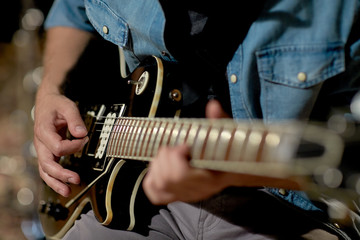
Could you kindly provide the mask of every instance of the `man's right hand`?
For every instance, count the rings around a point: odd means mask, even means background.
[[[58,193],[64,196],[69,196],[71,190],[67,183],[79,184],[80,180],[79,175],[62,167],[58,163],[60,157],[74,153],[81,149],[88,140],[87,135],[87,131],[75,103],[61,94],[59,90],[65,79],[69,71],[74,68],[93,35],[91,33],[71,27],[63,27],[59,26],[48,29],[46,38],[45,51],[43,59],[44,65],[44,74],[36,96],[35,109],[34,144],[37,152],[40,177],[53,189]],[[71,140],[66,139],[66,132],[67,128],[75,139]]]
[[[38,157],[39,172],[42,179],[55,191],[65,197],[69,196],[71,190],[67,183],[80,184],[80,178],[78,174],[69,170],[63,168],[58,162],[60,157],[74,153],[82,149],[88,140],[87,134],[87,130],[84,123],[81,118],[79,111],[75,103],[59,93],[50,93],[42,94],[38,92],[35,109],[34,142]],[[73,140],[66,139],[66,132],[67,128],[74,138]]]

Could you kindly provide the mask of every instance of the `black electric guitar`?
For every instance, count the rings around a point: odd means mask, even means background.
[[[325,128],[298,122],[289,122],[270,125],[265,125],[259,122],[243,122],[230,119],[221,119],[217,120],[180,118],[181,112],[182,91],[178,86],[178,80],[172,79],[171,66],[167,68],[159,58],[151,57],[138,67],[127,80],[133,87],[129,101],[113,105],[97,104],[90,106],[79,106],[89,133],[89,141],[82,151],[70,156],[61,158],[60,164],[64,167],[78,172],[82,181],[80,185],[72,185],[71,197],[65,198],[57,194],[44,184],[40,205],[40,219],[45,233],[48,239],[61,239],[82,212],[90,206],[101,224],[116,229],[132,230],[142,223],[146,215],[156,208],[149,203],[141,187],[143,178],[146,174],[148,163],[156,153],[158,148],[163,145],[173,145],[185,143],[191,147],[191,164],[195,167],[287,179],[313,180],[314,172],[323,173],[330,169],[336,169],[340,163],[343,150],[343,141],[337,134]]]

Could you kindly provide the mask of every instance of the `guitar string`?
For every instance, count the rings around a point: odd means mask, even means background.
[[[219,128],[225,126],[227,126],[230,130],[235,128],[246,131],[250,130],[265,131],[269,132],[270,130],[262,125],[257,126],[254,124],[245,122],[243,126],[240,122],[232,121],[228,119],[220,120],[224,122],[215,123],[209,119],[190,119],[175,121],[172,119],[163,118],[155,119],[149,119],[143,118],[145,119],[133,118],[131,119],[127,118],[122,118],[129,121],[126,124],[125,122],[121,123],[120,122],[114,123],[95,122],[94,124],[98,126],[104,125],[108,125],[113,128],[116,127],[130,127],[128,126],[137,127],[142,127],[135,124],[141,124],[146,125],[146,123],[151,122],[158,123],[163,124],[161,123],[180,124],[184,124],[195,125],[201,127],[215,127]],[[132,124],[128,123],[132,120],[136,120]],[[95,130],[98,131],[103,131],[101,130]]]
[[[134,149],[132,152],[137,153],[140,155],[139,150],[145,147],[149,147],[150,140],[154,135],[153,131],[149,132],[147,130],[154,128],[146,125],[150,121],[155,121],[152,119],[147,119],[116,117],[110,117],[116,120],[122,119],[125,121],[135,120],[135,123],[132,124],[120,123],[120,121],[116,121],[116,123],[107,124],[113,128],[111,131],[107,131],[106,133],[111,134],[111,138],[109,135],[108,143],[111,142],[111,145],[108,144],[106,148],[115,152],[116,153],[129,153],[129,149]],[[154,152],[155,144],[148,149],[145,149],[143,156],[151,155]],[[163,118],[162,119],[158,119],[154,122],[160,123],[159,128],[162,123],[171,122],[171,118],[167,119]],[[159,141],[159,147],[160,145],[159,138],[163,137],[165,133],[165,130],[161,136],[156,136],[155,137],[154,142]],[[108,123],[95,121],[95,125],[104,125]],[[131,130],[127,131],[124,129],[128,127],[137,128],[135,131]],[[137,148],[135,150],[132,146],[140,141],[142,143],[138,145],[136,144]],[[168,142],[172,137],[172,133],[167,136]],[[170,128],[174,128],[176,124],[175,121]],[[190,132],[192,123],[186,131]],[[101,132],[104,130],[94,130],[97,132]],[[198,124],[198,128],[200,128],[202,124]],[[134,137],[129,137],[130,135],[134,135]],[[156,131],[155,135],[157,135],[158,131]],[[114,137],[118,134],[117,138]],[[177,140],[173,143],[176,144]],[[108,116],[107,119],[111,119]],[[107,118],[105,117],[99,117],[102,118]],[[210,128],[212,126],[207,126]],[[115,142],[112,141],[115,139]]]
[[[146,129],[145,132],[149,129],[158,128],[170,129],[175,128],[175,124],[179,124],[177,131],[178,130],[190,132],[192,128],[193,129],[198,128],[198,129],[202,128],[213,129],[211,128],[218,129],[222,129],[219,134],[223,131],[227,130],[232,132],[233,130],[245,132],[249,133],[255,130],[257,131],[261,130],[263,133],[270,131],[267,129],[254,129],[249,127],[245,128],[240,128],[236,126],[226,128],[228,129],[221,128],[212,124],[204,124],[199,122],[195,124],[188,122],[182,122],[180,125],[179,122],[163,121],[155,121],[160,125],[156,126],[155,125],[151,126],[146,126],[150,120],[138,120],[140,121],[130,124],[123,123],[113,124],[108,124],[113,128],[109,131],[104,130],[106,133],[111,134],[117,134],[115,133],[124,134],[134,134],[141,129]],[[168,127],[160,126],[164,123],[168,123],[173,124]],[[180,129],[183,124],[188,124],[188,127],[185,127],[185,129]],[[124,130],[129,127],[133,128],[132,129],[136,128],[135,131],[130,129],[126,131]],[[96,129],[95,132],[100,132],[104,131],[103,129]],[[94,123],[97,125],[106,125],[103,123]]]
[[[175,128],[176,124],[180,122],[179,128],[177,130],[178,132],[175,137],[176,138],[173,142],[174,145],[179,144],[177,137],[181,131],[186,131],[187,135],[192,129],[197,128],[197,132],[202,127],[208,128],[206,138],[209,134],[214,125],[203,119],[191,119],[191,121],[186,121],[187,119],[175,122],[173,118],[156,118],[154,119],[134,117],[107,117],[101,116],[96,119],[106,118],[104,119],[113,119],[118,120],[114,123],[107,123],[95,121],[94,125],[109,125],[112,129],[106,132],[109,136],[107,147],[107,151],[112,150],[115,154],[124,156],[129,155],[129,152],[136,153],[140,157],[144,157],[153,156],[154,150],[156,146],[155,142],[159,142],[158,147],[169,144],[162,144],[159,139],[160,138],[164,137],[165,131],[158,137],[158,131],[154,132],[148,130],[154,128],[156,124],[159,129],[163,123],[170,123],[171,132],[166,137],[168,143],[173,139],[172,132]],[[238,124],[233,125],[230,129],[232,133],[230,137],[234,137],[236,132],[245,130],[246,134],[246,138],[248,138],[253,129],[252,130],[253,125],[247,123],[245,127],[246,129],[239,128]],[[262,131],[262,140],[265,140],[263,135],[265,132],[269,133],[269,129],[264,128],[254,129]],[[224,127],[218,134],[214,142],[218,142],[221,134],[224,129]],[[188,128],[182,129],[183,124],[189,124]],[[190,122],[194,120],[200,120],[195,124]],[[150,146],[150,138],[155,143]],[[148,121],[155,122],[151,127]],[[104,130],[94,130],[97,132],[101,132]],[[179,143],[186,143],[186,138],[184,141]],[[229,123],[229,118],[225,120]],[[187,144],[191,146],[193,142]],[[203,144],[205,148],[207,143]],[[137,155],[133,154],[131,155],[135,156]],[[135,137],[128,137],[133,136]]]
[[[129,126],[135,127],[134,125],[128,124],[119,124],[119,126],[123,126],[124,129],[119,129],[109,132],[114,134],[109,138],[108,143],[111,142],[111,145],[107,145],[107,151],[111,151],[110,156],[116,155],[119,157],[124,157],[129,156],[136,157],[153,157],[156,153],[157,150],[160,146],[169,145],[171,144],[164,144],[159,140],[164,137],[165,131],[160,135],[158,135],[158,131],[154,132],[148,130],[154,127],[149,127],[143,126],[141,131],[138,129],[134,131],[130,130],[126,131],[121,131]],[[178,142],[178,136],[181,131],[185,131],[187,135],[191,131],[192,125],[187,128],[179,128],[178,130],[179,132],[175,136],[172,136],[172,132],[168,134],[165,138],[167,142],[171,142],[171,138],[176,138],[173,143],[174,145],[182,143],[186,143],[186,137],[180,142]],[[202,141],[206,141],[203,147],[206,147],[206,144],[211,144],[206,135]],[[214,143],[219,141],[221,133],[220,131],[217,138],[211,142],[215,142]],[[232,132],[231,137],[235,136],[236,129],[234,129],[230,132]],[[155,138],[151,140],[155,143],[153,145],[149,145],[151,137]],[[212,126],[208,126],[208,134],[209,136]],[[191,146],[195,140],[195,137],[191,143],[187,144]],[[201,125],[198,125],[196,132],[200,129]],[[231,146],[231,142],[228,143],[227,149]],[[223,160],[228,160],[226,157],[226,153]],[[249,134],[249,131],[247,131],[247,138]],[[95,130],[99,132],[103,130]],[[140,152],[140,150],[144,150],[144,152]],[[198,159],[204,159],[203,157]],[[173,128],[173,126],[168,128]],[[135,144],[140,142],[140,144]],[[241,160],[241,157],[238,158]],[[133,136],[135,137],[128,137]],[[196,136],[197,139],[197,133]]]
[[[158,144],[153,144],[150,148],[148,144],[150,143],[149,138],[146,142],[144,138],[149,134],[139,134],[144,136],[142,140],[135,141],[136,137],[132,138],[133,139],[128,138],[124,143],[122,139],[112,144],[107,146],[107,153],[109,156],[124,157],[151,157],[155,156],[159,147],[164,146],[168,146],[171,144],[162,144],[159,140],[162,136],[155,137],[154,142]],[[124,132],[122,138],[125,138],[133,134]],[[186,143],[185,139],[184,141],[180,142],[174,142],[174,145]],[[133,143],[138,143],[141,142],[137,147],[133,147]],[[170,134],[167,138],[171,138]],[[191,146],[190,142],[187,146]],[[113,140],[110,137],[109,141]],[[190,150],[191,154],[192,152],[191,148]],[[203,157],[198,159],[204,159]],[[206,160],[212,160],[211,158]],[[140,150],[145,150],[141,152]],[[226,160],[228,159],[223,159]]]
[[[114,123],[107,123],[95,121],[95,125],[108,125],[112,128],[111,132],[107,131],[107,133],[111,134],[123,132],[119,130],[123,130],[128,127],[137,128],[137,129],[141,128],[145,128],[146,124],[150,121],[155,122],[151,128],[155,127],[156,123],[158,123],[160,128],[162,124],[167,123],[171,123],[170,127],[175,128],[176,123],[186,124],[190,125],[188,131],[195,125],[195,127],[202,128],[204,127],[209,129],[214,127],[219,128],[219,127],[209,121],[209,119],[193,118],[187,118],[177,119],[177,121],[174,121],[174,118],[151,118],[151,119],[144,117],[122,117],[124,116],[116,117],[109,117],[101,116],[97,118],[113,119],[118,120]],[[240,122],[236,122],[232,119],[217,119],[218,122],[222,120],[222,126],[228,126],[232,132],[235,128],[237,132],[238,131],[245,131],[247,132],[255,130],[263,132],[270,132],[269,129],[264,128],[262,124],[257,127],[253,123],[247,122],[243,122],[246,124],[240,127]],[[98,132],[103,130],[94,130]]]
[[[153,142],[155,143],[157,142],[159,143],[158,147],[163,146],[162,141],[160,144],[160,138],[164,137],[165,131],[159,136],[157,130],[154,134],[152,131],[148,132],[149,129],[152,129],[152,127],[143,127],[142,126],[143,130],[136,130],[135,132],[125,131],[111,131],[111,133],[115,133],[109,138],[108,142],[109,142],[115,139],[115,142],[110,146],[109,144],[107,147],[108,151],[111,146],[117,151],[124,153],[128,153],[130,149],[135,149],[132,151],[137,153],[140,149],[144,149],[144,147],[147,147],[150,142],[150,137],[154,136]],[[156,145],[157,144],[153,144],[150,148],[146,150],[142,157],[145,157],[154,152]],[[137,146],[136,144],[137,148],[132,148],[133,144],[140,142],[142,143]],[[172,138],[171,133],[167,137],[168,141]],[[118,138],[115,138],[114,134],[119,133]],[[176,140],[173,144],[177,144]],[[185,143],[186,138],[185,140],[181,143]],[[135,136],[132,138],[128,136],[130,136]],[[147,135],[148,137],[147,142],[146,139]],[[186,131],[190,131],[190,127],[189,129]],[[130,126],[128,125],[122,125],[125,126]],[[101,131],[100,129],[96,131]],[[132,155],[136,156],[135,154]],[[123,155],[126,156],[126,154]],[[128,143],[126,144],[123,143]]]
[[[112,151],[110,155],[121,157],[131,156],[134,157],[153,157],[160,146],[169,145],[172,144],[164,144],[158,140],[165,136],[167,142],[175,145],[181,143],[186,143],[186,139],[179,143],[177,137],[182,131],[186,131],[186,135],[193,129],[197,128],[196,132],[203,127],[208,128],[206,137],[209,136],[212,128],[219,130],[219,128],[210,122],[201,120],[194,124],[189,121],[180,122],[177,130],[178,132],[174,137],[172,131],[179,122],[174,122],[172,118],[163,118],[153,119],[133,117],[134,118],[122,117],[116,117],[117,121],[114,123],[108,124],[112,129],[106,132],[109,134],[109,138],[107,142],[106,151]],[[240,127],[236,124],[225,130],[231,130],[231,138],[235,137],[235,134],[241,131],[246,133],[246,139],[248,139],[252,132],[261,130],[261,142],[265,141],[266,136],[271,132],[268,128],[257,127],[249,123]],[[202,147],[204,150],[207,144],[219,142],[221,134],[225,128],[221,127],[221,129],[218,133],[216,138],[211,142],[207,141]],[[158,136],[158,129],[154,132],[148,129],[154,129],[157,123],[158,128],[164,127],[162,134]],[[95,125],[105,125],[106,123],[95,121]],[[196,133],[196,137],[187,145],[191,146],[195,141],[195,139],[198,137]],[[187,124],[190,125],[183,130],[181,126]],[[171,129],[170,133],[164,135],[167,129]],[[164,123],[170,123],[169,127],[162,125]],[[242,153],[237,160],[243,159]],[[149,122],[157,122],[150,126]],[[232,148],[229,143],[226,148]],[[96,132],[103,132],[99,128]],[[243,143],[247,146],[247,140]],[[225,157],[224,155],[224,160],[229,160]],[[154,142],[155,143],[150,145],[150,142]],[[205,138],[200,140],[205,141]],[[189,150],[192,154],[192,149]]]
[[[130,121],[131,120],[148,122],[147,121],[159,122],[157,121],[176,122],[192,122],[194,121],[203,123],[207,123],[214,120],[215,119],[203,118],[182,118],[160,117],[151,118],[143,117],[126,117],[122,116],[118,117],[113,117],[99,116],[97,117],[93,117],[98,119],[99,120],[105,119],[108,120],[126,120]],[[230,118],[219,118],[214,121],[219,122],[227,122],[237,124],[253,125],[251,126],[257,125],[261,126],[265,125],[260,122],[260,124],[253,123],[255,122],[237,120]],[[96,125],[104,125],[109,123],[107,123],[98,121],[94,121]]]

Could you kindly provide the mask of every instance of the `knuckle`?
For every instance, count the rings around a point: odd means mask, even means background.
[[[161,201],[161,199],[159,197],[153,196],[150,198],[150,201],[155,205],[159,205],[163,203],[163,201]]]
[[[66,115],[70,115],[77,114],[78,110],[77,105],[72,101],[68,99],[66,99],[66,108],[63,109],[64,114]]]
[[[53,150],[54,151],[52,151],[55,156],[60,157],[62,156],[64,151],[62,146],[61,143],[56,143],[55,145],[54,143]]]
[[[163,180],[165,181],[162,181],[154,182],[153,185],[152,184],[154,190],[158,192],[165,192],[169,190],[169,181]]]
[[[34,127],[34,132],[35,136],[40,136],[41,134],[41,129],[42,129],[40,125],[39,124],[35,124]]]
[[[46,172],[45,171],[49,164],[47,163],[47,159],[42,157],[43,156],[41,156],[37,158],[38,162],[38,165],[40,173]]]
[[[45,175],[41,167],[39,165],[39,174],[42,179],[45,180]]]

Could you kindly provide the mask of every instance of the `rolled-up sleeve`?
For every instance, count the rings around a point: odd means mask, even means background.
[[[52,27],[61,26],[71,27],[91,32],[95,31],[87,17],[84,5],[84,0],[55,0],[55,1],[46,19],[45,24],[45,28],[48,29]]]

